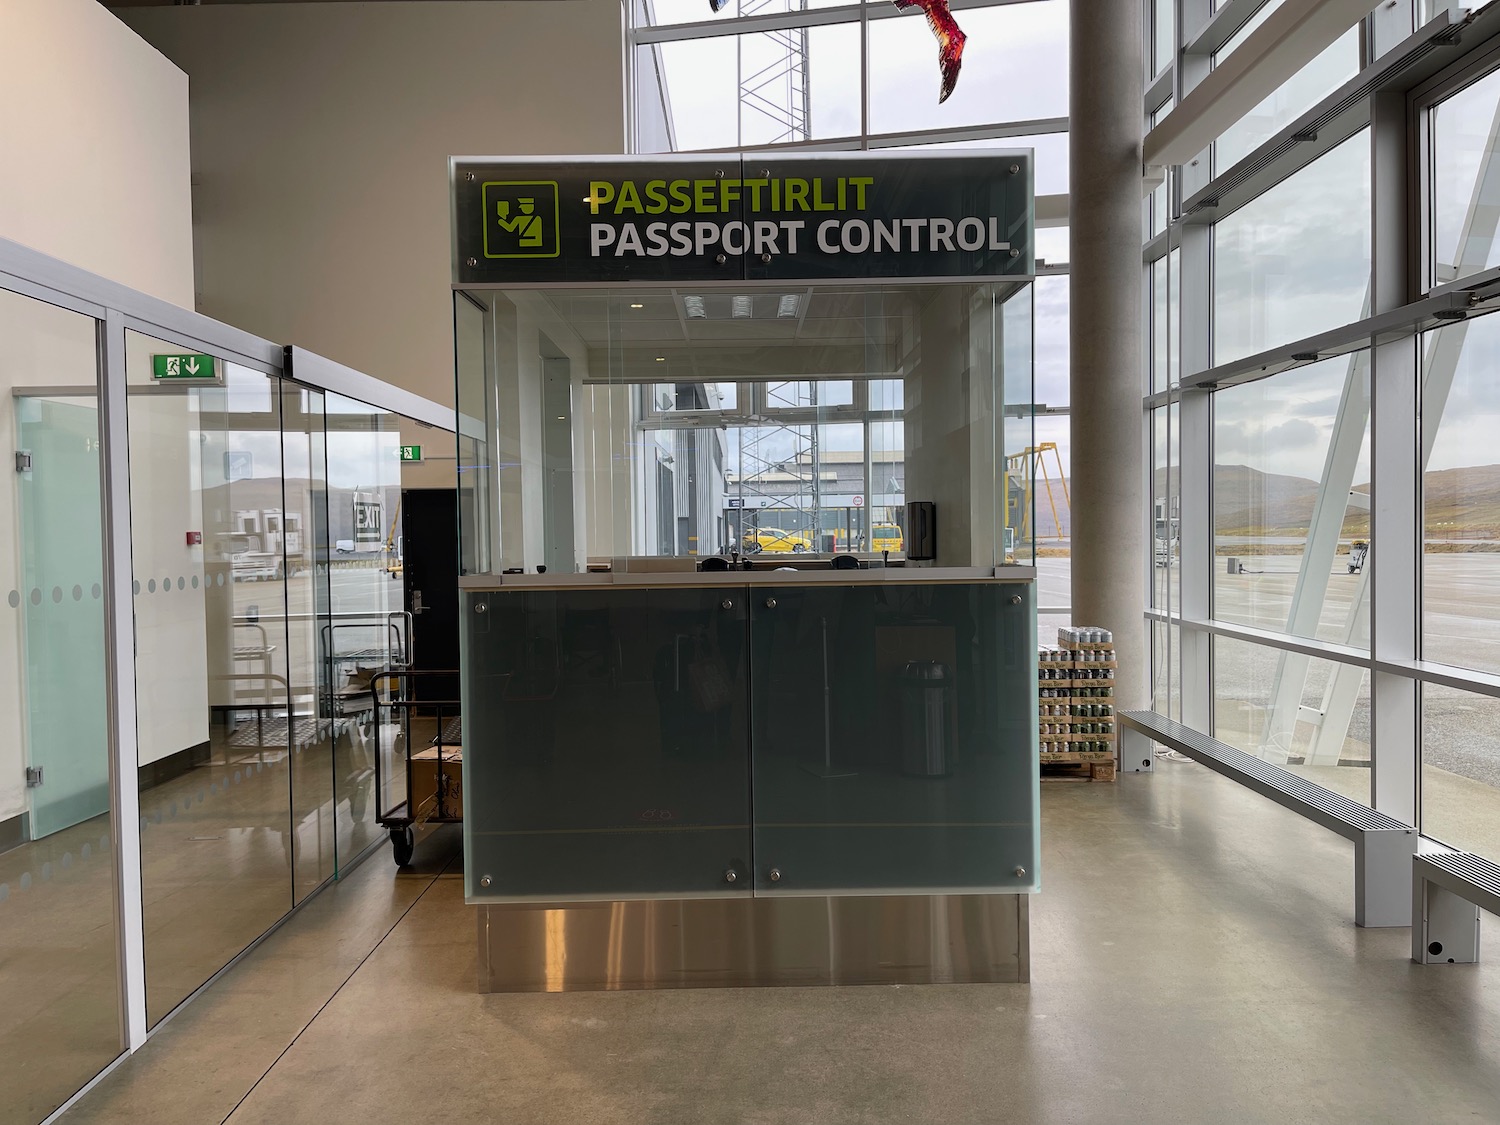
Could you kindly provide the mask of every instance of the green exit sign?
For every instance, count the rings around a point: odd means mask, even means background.
[[[154,354],[153,359],[153,377],[158,380],[183,379],[214,379],[216,375],[216,362],[213,356],[202,354]]]
[[[399,448],[400,460],[403,462],[423,462],[422,446],[418,445],[404,445]]]

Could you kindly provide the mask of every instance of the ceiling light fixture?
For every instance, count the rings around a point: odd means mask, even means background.
[[[683,306],[689,318],[700,319],[707,318],[707,313],[703,296],[688,295],[683,297]]]
[[[779,298],[777,314],[778,318],[789,318],[798,316],[800,301],[799,296],[795,294],[786,294]]]
[[[731,307],[732,318],[749,318],[752,313],[752,298],[747,295],[732,296]]]
[[[655,358],[655,362],[661,363],[665,362],[665,357],[659,356]]]
[[[641,303],[632,303],[630,306],[631,309],[641,309],[645,306]]]

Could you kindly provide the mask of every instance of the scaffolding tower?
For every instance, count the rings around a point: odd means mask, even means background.
[[[737,35],[737,71],[739,78],[739,144],[783,144],[810,139],[809,29],[803,27]],[[805,11],[809,0],[742,0],[739,11],[741,17]]]

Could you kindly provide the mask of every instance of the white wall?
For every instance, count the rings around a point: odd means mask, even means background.
[[[192,77],[193,164],[201,312],[272,339],[297,344],[442,403],[453,402],[453,334],[447,158],[453,155],[619,153],[624,133],[622,12],[619,0],[461,3],[427,2],[217,5],[137,9],[122,16]]]
[[[0,235],[184,307],[193,306],[193,278],[187,77],[95,0],[0,0],[0,201]]]

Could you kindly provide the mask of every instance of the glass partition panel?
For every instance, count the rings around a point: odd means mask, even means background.
[[[192,355],[193,349],[131,332],[127,334],[128,420],[137,691],[142,878],[148,1021],[154,1024],[285,914],[293,903],[292,751],[316,743],[316,701],[308,683],[308,651],[290,647],[286,616],[287,538],[297,533],[283,486],[282,396],[278,379],[212,357]]]
[[[1220,391],[1214,395],[1214,458],[1213,499],[1215,534],[1214,614],[1217,619],[1359,647],[1369,646],[1369,564],[1371,484],[1369,453],[1369,352],[1360,351]]]
[[[466,889],[469,896],[489,899],[662,897],[747,892],[751,889],[747,720],[747,593],[742,590],[602,590],[464,593],[466,728],[486,733],[484,751],[465,764]]]
[[[1352,665],[1306,657],[1220,636],[1213,639],[1214,737],[1315,782],[1361,804],[1370,804],[1370,696],[1368,671]]]
[[[1035,876],[1037,820],[1034,591],[1032,585],[991,584],[763,588],[752,591],[751,739],[754,750],[756,893],[859,890],[895,892],[998,891],[1030,886]]]
[[[334,779],[335,743],[347,748],[348,735],[336,724],[325,644],[329,610],[328,513],[324,423],[324,394],[289,383],[282,386],[283,452],[283,511],[267,516],[267,533],[281,536],[287,596],[288,691],[293,703],[290,749],[295,896],[298,902],[337,872]]]
[[[0,289],[0,457],[8,480],[0,496],[0,774],[0,1119],[31,1125],[45,1118],[122,1052],[113,837],[109,779],[96,324],[95,320]]]
[[[1494,375],[1500,364],[1500,316],[1488,315],[1447,326],[1422,336],[1423,387],[1422,392],[1424,554],[1422,560],[1422,656],[1426,659],[1486,672],[1500,672],[1500,455],[1494,438],[1500,425],[1500,387]]]
[[[1421,832],[1448,844],[1493,858],[1500,856],[1500,698],[1425,683],[1422,688],[1422,719]]]
[[[330,392],[325,396],[329,556],[328,592],[329,620],[322,633],[333,700],[332,709],[341,726],[335,746],[334,799],[340,812],[337,818],[339,862],[354,857],[383,834],[376,822],[375,755],[396,746],[400,724],[392,713],[375,709],[370,679],[378,672],[411,666],[411,623],[406,611],[397,546],[401,541],[401,507],[400,416]],[[419,723],[411,735],[427,742],[438,732]]]
[[[477,432],[460,471],[489,501],[464,512],[464,564],[479,571],[575,573],[593,567],[661,569],[661,560],[743,555],[765,563],[854,553],[866,564],[929,561],[939,566],[986,567],[1033,558],[1037,488],[1034,461],[1032,297],[1028,282],[745,284],[735,286],[472,292],[459,294],[459,399]],[[912,500],[936,505],[936,533],[914,556],[907,521]],[[477,323],[467,309],[483,304]]]
[[[1221,364],[1360,319],[1367,308],[1370,267],[1370,145],[1368,129],[1362,131],[1215,224],[1213,252],[1213,363]]]

